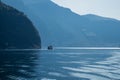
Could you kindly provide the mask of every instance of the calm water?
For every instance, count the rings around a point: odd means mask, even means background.
[[[51,51],[43,50],[41,51],[0,51],[0,80],[120,80],[120,50],[55,50]]]

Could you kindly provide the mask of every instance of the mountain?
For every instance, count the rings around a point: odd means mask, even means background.
[[[0,2],[0,49],[25,49],[36,48],[40,48],[41,46],[41,42],[38,31],[36,29],[33,25],[31,21],[23,14],[25,13],[20,12],[17,10],[11,7],[4,4],[5,3]]]
[[[90,14],[82,16],[77,14],[76,14],[69,9],[62,7],[56,4],[49,0],[36,0],[36,4],[34,1],[34,4],[29,4],[27,5],[36,15],[40,17],[40,18],[46,25],[46,26],[39,29],[39,30],[44,31],[42,34],[42,36],[46,44],[44,45],[48,45],[51,44],[57,46],[118,46],[120,42],[120,31],[119,33],[120,27],[120,21],[114,19],[102,17],[95,15]],[[49,37],[50,39],[50,40],[48,39]],[[46,32],[47,30],[47,34]],[[45,41],[46,40],[48,41]]]
[[[44,25],[40,23],[43,22],[39,19],[37,15],[36,15],[28,8],[27,7],[22,0],[0,0],[3,2],[10,6],[11,6],[20,11],[25,13],[26,15],[32,22],[35,26],[37,28],[41,26],[39,25]],[[29,1],[30,3],[30,0]],[[39,33],[40,33],[40,32],[39,31]]]
[[[6,4],[11,6],[11,4],[13,8],[14,6],[17,10],[21,11],[25,10],[25,8],[24,3],[20,0],[0,0],[5,3],[6,3]]]
[[[34,24],[37,24],[37,28],[41,34],[42,41],[42,45],[45,46],[51,45],[56,46],[119,46],[120,44],[120,31],[119,33],[120,27],[120,21],[114,19],[102,17],[95,15],[90,14],[86,15],[79,15],[71,11],[70,9],[62,7],[54,3],[50,0],[34,0],[36,1],[30,0],[23,0],[24,4],[30,11],[30,13],[34,14],[38,17],[36,19],[39,21],[35,21],[32,17],[32,19],[34,22]],[[40,23],[42,26],[41,28],[39,25]]]

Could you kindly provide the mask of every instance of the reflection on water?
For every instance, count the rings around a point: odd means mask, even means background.
[[[118,50],[51,50],[49,51],[45,50],[43,51],[33,52],[29,51],[13,52],[0,52],[0,80],[120,80],[120,51]]]
[[[37,56],[35,52],[28,52],[30,51],[26,52],[28,51],[24,52],[20,51],[19,53],[19,51],[15,52],[10,52],[4,51],[6,52],[1,51],[0,54],[0,80],[24,80],[28,79],[28,80],[32,79],[30,80],[34,79],[35,75],[36,77],[34,70],[36,64],[35,61],[38,57]]]
[[[120,51],[118,50],[79,50],[75,51],[69,50],[71,51],[53,51],[49,52],[49,53],[45,51],[40,54],[41,56],[40,66],[37,67],[39,67],[39,71],[40,79],[43,80],[120,80]]]

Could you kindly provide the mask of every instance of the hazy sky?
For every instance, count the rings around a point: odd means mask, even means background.
[[[120,0],[51,0],[53,1],[61,6],[69,8],[73,11],[77,13],[82,15],[85,14],[96,14],[102,16],[113,18],[119,19],[120,21]]]

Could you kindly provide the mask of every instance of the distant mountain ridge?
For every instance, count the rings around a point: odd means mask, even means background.
[[[91,14],[82,16],[74,13],[69,9],[61,7],[49,0],[36,0],[36,2],[31,0],[27,0],[22,2],[28,3],[25,5],[31,12],[29,13],[33,13],[38,17],[35,19],[39,20],[34,22],[36,25],[37,23],[37,28],[41,34],[42,41],[42,45],[45,46],[51,45],[56,46],[119,46],[120,44],[120,31],[119,33],[120,27],[120,21],[114,19],[101,17],[99,16],[93,15]],[[40,23],[42,26],[41,28],[39,25]]]
[[[5,3],[0,2],[0,49],[36,49],[41,48],[41,42],[40,37],[37,30],[36,29],[33,25],[31,21],[23,14],[25,13],[22,13],[15,9],[11,7],[4,4]]]

